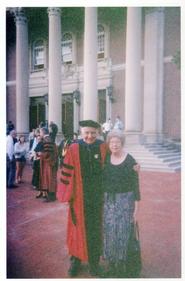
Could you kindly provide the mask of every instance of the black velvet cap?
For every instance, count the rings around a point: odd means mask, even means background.
[[[79,122],[80,127],[85,127],[100,128],[101,127],[99,123],[95,121],[91,120],[83,120]]]

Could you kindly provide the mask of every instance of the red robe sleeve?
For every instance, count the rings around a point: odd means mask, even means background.
[[[68,202],[72,199],[73,195],[74,179],[74,164],[73,162],[71,149],[69,148],[65,157],[64,162],[62,165],[62,166],[63,167],[58,169],[57,182],[58,182],[57,187],[57,199],[61,202]]]

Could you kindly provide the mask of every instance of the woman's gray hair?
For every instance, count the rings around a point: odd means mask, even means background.
[[[111,139],[114,137],[118,138],[119,139],[120,139],[122,146],[124,145],[125,141],[125,136],[121,130],[117,129],[114,129],[108,133],[106,141],[109,145]]]

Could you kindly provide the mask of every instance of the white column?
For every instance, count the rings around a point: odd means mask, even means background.
[[[106,119],[107,121],[110,117],[111,120],[111,104],[110,99],[107,94],[106,92]]]
[[[93,7],[86,7],[85,10],[85,23],[84,46],[84,82],[83,105],[83,119],[90,119],[97,120],[97,104],[98,100],[97,95],[97,8]]]
[[[62,96],[61,83],[61,17],[60,8],[54,8],[50,7],[52,8],[48,8],[49,20],[49,73],[48,78],[49,82],[48,101],[48,116],[49,122],[52,121],[57,124],[59,131],[60,132],[61,132],[62,116],[62,104],[61,100]]]
[[[108,120],[110,118],[112,121],[112,95],[113,89],[111,85],[107,87],[106,90],[106,120]],[[112,85],[112,82],[111,83]]]
[[[130,133],[141,132],[141,8],[129,7],[131,8],[127,8],[127,18],[126,41],[126,67],[125,88],[125,128],[126,132]]]
[[[79,126],[79,114],[80,98],[80,92],[78,88],[74,91],[73,92],[73,130],[74,132],[78,132]]]
[[[16,28],[16,129],[18,134],[24,133],[28,133],[29,131],[29,97],[28,92],[29,72],[29,65],[28,42],[28,33],[27,20],[22,9],[17,9],[15,14]]]
[[[48,123],[48,101],[45,101],[45,119]]]
[[[144,125],[143,132],[147,141],[155,141],[160,140],[162,136],[163,124],[163,52],[164,48],[163,44],[164,40],[164,13],[163,9],[157,9],[152,12],[152,11],[145,16],[145,47],[144,54],[145,52],[144,63],[144,118],[143,123]]]
[[[74,127],[73,131],[75,132],[78,132],[79,126],[79,106],[76,102],[74,98],[73,100],[73,104],[74,112],[73,117],[74,115],[73,124],[73,129]]]

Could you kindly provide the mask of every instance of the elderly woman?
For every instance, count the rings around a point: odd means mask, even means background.
[[[103,252],[105,260],[108,261],[109,267],[108,265],[109,270],[106,274],[106,277],[125,277],[126,271],[125,265],[127,257],[127,251],[129,238],[131,230],[131,225],[136,218],[137,207],[137,203],[140,199],[139,185],[138,178],[138,174],[135,170],[136,160],[124,150],[124,134],[119,130],[112,130],[107,137],[107,141],[110,152],[107,155],[105,162],[103,174],[104,194],[103,224],[104,239]]]

